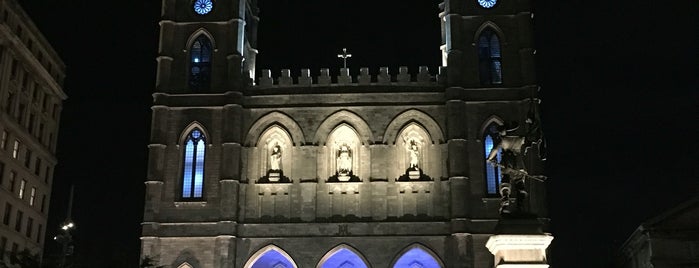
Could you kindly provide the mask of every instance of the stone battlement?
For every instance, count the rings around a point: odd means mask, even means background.
[[[407,66],[400,66],[397,74],[391,74],[388,67],[379,67],[379,74],[370,74],[368,67],[363,67],[359,69],[359,75],[355,76],[351,75],[348,68],[341,68],[338,76],[330,76],[330,68],[321,68],[318,77],[312,77],[309,69],[302,69],[300,74],[297,78],[292,77],[290,69],[281,69],[281,76],[274,78],[272,76],[271,70],[265,69],[261,70],[261,75],[258,79],[256,86],[261,87],[311,86],[350,85],[434,85],[444,84],[446,72],[445,67],[439,67],[439,73],[436,75],[431,74],[427,66],[420,66],[417,72],[410,73]]]

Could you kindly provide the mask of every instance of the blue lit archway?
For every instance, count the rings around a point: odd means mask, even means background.
[[[444,267],[438,259],[436,255],[430,250],[418,244],[410,246],[404,250],[400,256],[391,267],[394,268],[440,268]]]
[[[363,256],[353,248],[347,245],[342,244],[336,247],[329,251],[320,261],[317,268],[368,268],[369,266]]]
[[[285,251],[278,247],[273,245],[269,245],[259,250],[251,256],[243,268],[297,268],[296,264],[292,259]]]

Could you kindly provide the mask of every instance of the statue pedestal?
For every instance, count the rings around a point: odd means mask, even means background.
[[[533,219],[501,219],[496,228],[497,234],[490,237],[485,245],[494,256],[495,268],[548,268],[546,250],[553,239],[552,235],[541,232],[541,224]]]
[[[337,178],[338,178],[338,181],[345,182],[349,181],[352,178],[349,175],[345,174],[339,174]]]
[[[278,172],[270,172],[268,176],[268,180],[271,182],[278,182],[280,180],[281,174]]]
[[[419,180],[420,178],[420,171],[418,170],[412,170],[408,172],[408,175],[409,179],[414,180]]]

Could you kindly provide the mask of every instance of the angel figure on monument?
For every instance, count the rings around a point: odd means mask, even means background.
[[[524,200],[527,195],[525,188],[525,179],[528,175],[524,168],[523,153],[524,151],[525,137],[508,135],[519,127],[515,124],[508,126],[499,126],[498,130],[500,137],[500,142],[493,146],[486,159],[492,165],[500,167],[501,173],[500,195],[502,195],[500,213],[511,213],[510,202],[510,196],[512,193],[512,186],[514,186],[516,198],[517,209],[522,212]],[[501,158],[499,163],[496,161],[497,153],[502,150]]]

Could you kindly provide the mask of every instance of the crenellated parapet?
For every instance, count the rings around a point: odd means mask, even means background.
[[[431,73],[427,66],[420,66],[416,72],[410,72],[407,66],[400,66],[397,73],[391,74],[388,67],[380,67],[378,74],[371,74],[368,67],[363,67],[359,69],[359,74],[355,76],[350,74],[349,68],[341,68],[338,76],[331,76],[329,68],[320,68],[318,76],[311,76],[311,69],[302,69],[299,77],[291,77],[291,69],[282,69],[280,76],[274,78],[270,69],[263,69],[256,85],[263,88],[270,87],[306,86],[356,85],[438,85],[446,83],[446,72],[445,67],[439,67],[439,71],[435,76]]]

